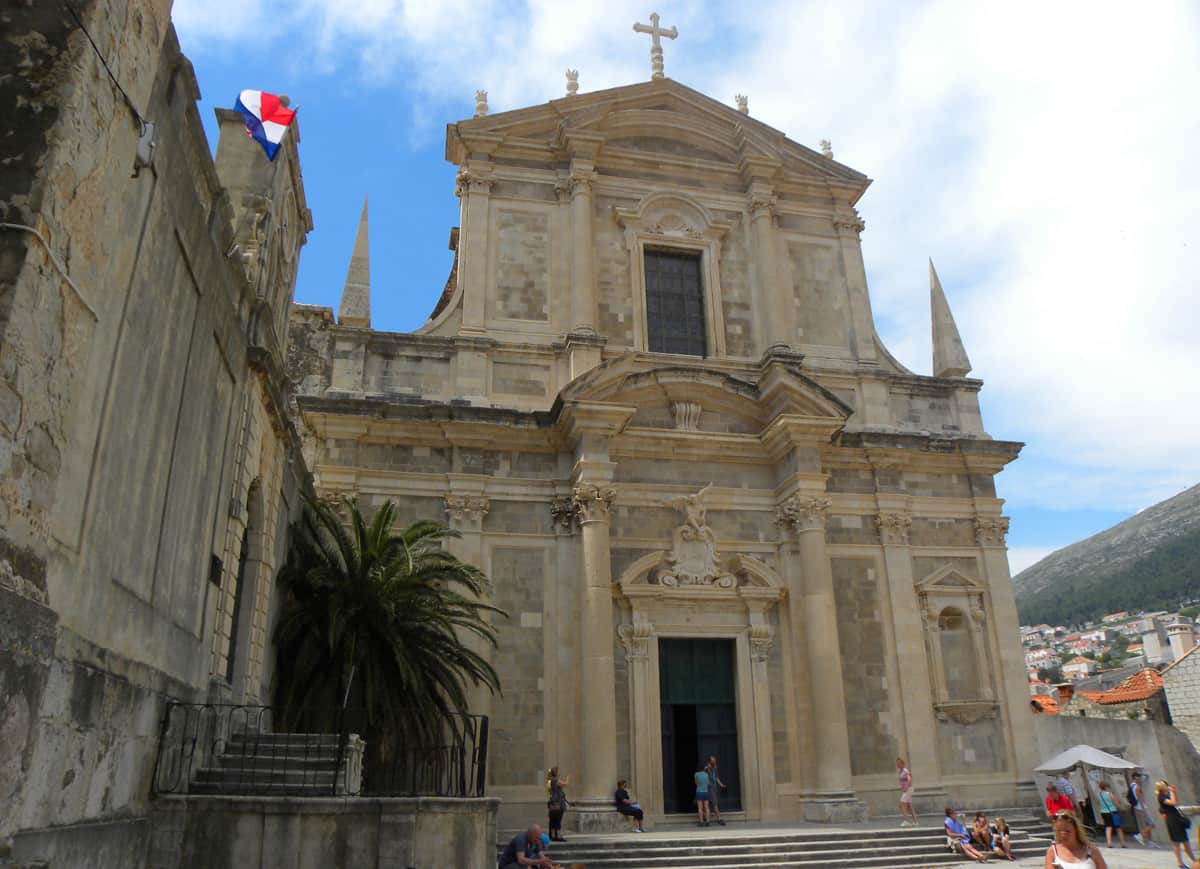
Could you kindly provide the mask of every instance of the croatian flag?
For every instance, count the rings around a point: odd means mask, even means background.
[[[243,115],[248,134],[261,144],[268,158],[273,161],[280,146],[281,141],[296,112],[282,106],[279,97],[273,94],[254,90],[243,90],[236,101],[235,109]]]

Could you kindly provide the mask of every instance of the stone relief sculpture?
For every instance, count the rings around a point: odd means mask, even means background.
[[[707,526],[704,496],[712,487],[711,483],[695,494],[669,499],[666,503],[679,510],[684,521],[672,534],[672,549],[664,559],[664,564],[655,571],[652,580],[667,587],[690,586],[712,586],[729,589],[737,586],[737,577],[718,559],[714,532]]]

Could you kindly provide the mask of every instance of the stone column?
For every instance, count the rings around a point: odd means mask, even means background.
[[[612,792],[615,787],[616,763],[615,683],[613,653],[613,613],[610,550],[610,506],[617,492],[604,482],[598,484],[580,480],[573,489],[581,529],[583,589],[582,602],[581,665],[583,688],[580,715],[583,740],[581,780],[576,783],[575,819],[580,832],[614,829]]]
[[[936,812],[936,803],[944,804],[946,791],[940,783],[936,747],[929,735],[935,732],[929,657],[926,650],[925,622],[915,588],[909,544],[911,516],[904,510],[884,511],[877,515],[883,549],[887,586],[890,598],[901,706],[904,719],[904,740],[902,753],[913,771],[915,792],[923,804],[919,809]]]
[[[596,282],[594,260],[594,237],[593,218],[594,210],[592,186],[596,176],[591,161],[576,159],[571,162],[570,184],[572,255],[570,306],[570,332],[591,335],[596,334]]]
[[[838,206],[833,223],[838,236],[847,285],[851,316],[854,328],[855,342],[853,349],[858,360],[873,363],[878,361],[873,339],[874,327],[861,248],[860,233],[866,227],[854,208],[848,204],[843,203]]]
[[[458,278],[463,293],[461,333],[485,334],[487,275],[487,258],[492,164],[488,162],[471,161],[458,172],[456,190],[463,203],[462,231],[460,237]]]
[[[794,341],[794,313],[791,301],[791,293],[787,292],[779,279],[778,248],[774,216],[775,198],[769,186],[756,181],[751,187],[749,201],[755,265],[760,287],[759,308],[765,345],[764,349],[774,346],[790,346]]]
[[[452,538],[446,541],[447,551],[464,562],[480,568],[483,564],[483,545],[482,522],[490,508],[490,500],[480,491],[459,493],[453,492],[445,497],[444,510],[449,526],[461,534],[461,538]],[[492,711],[493,695],[487,687],[482,685],[468,686],[468,709],[473,714],[490,716]],[[471,632],[459,635],[462,642],[490,662],[492,658],[492,646]],[[485,598],[483,602],[488,603],[493,601]],[[485,616],[490,623],[491,616]]]
[[[1009,525],[1008,517],[987,516],[976,519],[977,541],[981,549],[985,576],[988,584],[992,607],[992,639],[996,645],[998,656],[994,670],[998,675],[997,690],[1003,716],[1008,725],[1013,775],[1017,778],[1017,798],[1022,805],[1034,804],[1040,796],[1033,781],[1027,777],[1038,761],[1033,717],[1027,713],[1029,699],[1024,658],[1019,639],[1019,623],[1014,593],[1007,560],[1005,540]]]
[[[865,806],[854,798],[836,609],[831,570],[825,546],[825,519],[831,500],[819,493],[801,492],[792,496],[778,508],[779,522],[795,534],[799,573],[789,570],[790,608],[800,611],[812,697],[820,698],[821,711],[812,717],[815,757],[812,766],[812,778],[801,798],[805,820],[837,823],[865,819]],[[811,698],[800,698],[802,703],[811,702]]]

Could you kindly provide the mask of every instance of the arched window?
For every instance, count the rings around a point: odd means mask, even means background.
[[[949,700],[972,700],[981,698],[984,694],[971,627],[963,611],[955,607],[947,607],[941,610],[938,619],[938,639],[940,647],[945,690]]]

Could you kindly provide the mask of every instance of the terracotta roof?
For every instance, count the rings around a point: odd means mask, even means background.
[[[1084,691],[1078,692],[1092,702],[1102,705],[1108,705],[1145,700],[1157,695],[1163,688],[1163,678],[1154,668],[1144,668],[1107,691]]]
[[[1035,695],[1031,700],[1031,708],[1035,714],[1057,715],[1060,711],[1058,703],[1052,695]]]
[[[1077,656],[1069,661],[1063,666],[1068,666],[1074,664],[1084,663],[1089,664],[1095,664],[1095,661],[1081,656]]]

